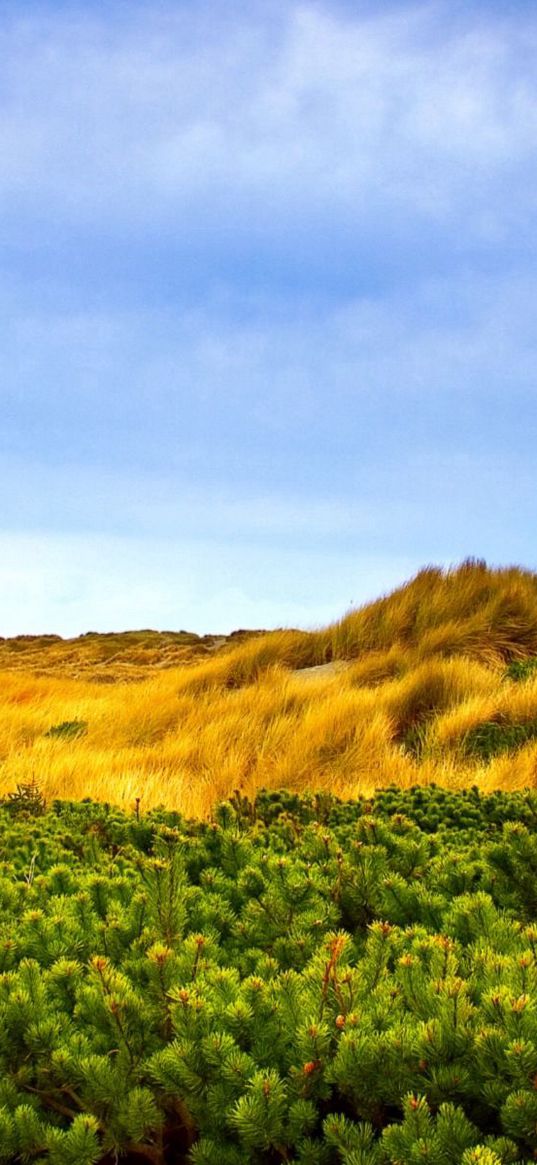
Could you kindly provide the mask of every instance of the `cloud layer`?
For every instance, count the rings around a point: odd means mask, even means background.
[[[535,232],[537,104],[537,20],[530,8],[399,3],[379,9],[327,3],[143,4],[6,6],[0,44],[4,66],[0,90],[0,199],[2,222],[0,392],[4,550],[0,589],[10,595],[9,628],[27,631],[28,603],[15,604],[22,570],[30,592],[40,577],[39,628],[81,630],[121,617],[109,600],[96,546],[116,539],[118,595],[136,573],[144,597],[129,615],[136,622],[204,627],[199,594],[215,616],[226,609],[198,580],[227,574],[221,590],[240,623],[321,621],[336,602],[370,596],[366,578],[384,585],[431,558],[448,562],[470,553],[537,566],[529,534],[537,516],[531,481],[535,431]],[[46,562],[65,563],[81,556],[93,586],[63,600]],[[195,588],[181,590],[181,561],[194,562]],[[285,598],[285,569],[293,570],[292,599]],[[180,595],[175,619],[164,595]]]

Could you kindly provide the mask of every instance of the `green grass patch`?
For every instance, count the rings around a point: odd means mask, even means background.
[[[525,660],[518,660],[511,662],[504,674],[505,678],[518,682],[523,682],[536,676],[537,674],[537,657],[533,657]]]
[[[466,756],[487,762],[502,753],[516,751],[529,742],[537,738],[537,721],[533,721],[526,724],[503,724],[491,721],[480,724],[465,735],[463,745]]]
[[[86,733],[88,725],[86,721],[74,719],[76,720],[64,721],[49,728],[44,734],[44,736],[50,738],[73,739],[83,735]]]

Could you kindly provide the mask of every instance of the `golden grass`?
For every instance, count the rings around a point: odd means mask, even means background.
[[[228,796],[236,786],[252,797],[260,786],[329,789],[347,797],[395,779],[403,783],[415,776],[413,766],[392,744],[393,727],[387,712],[378,705],[375,691],[340,685],[336,677],[324,677],[311,686],[282,669],[273,668],[263,678],[243,687],[184,693],[180,671],[151,678],[136,687],[120,684],[105,689],[89,683],[72,693],[73,681],[57,682],[54,702],[39,700],[41,680],[36,679],[36,705],[30,713],[26,703],[22,720],[1,716],[3,763],[0,770],[0,794],[13,789],[17,784],[37,780],[47,799],[89,796],[131,806],[139,796],[145,808],[158,803],[180,807],[185,813],[206,816],[215,800]],[[44,735],[53,725],[72,719],[87,720],[87,733],[74,739]]]
[[[467,563],[451,572],[428,569],[391,595],[346,616],[331,628],[313,632],[282,630],[200,642],[171,641],[172,652],[191,650],[182,663],[170,664],[170,637],[144,632],[67,642],[55,640],[13,648],[7,640],[0,654],[0,795],[35,779],[48,799],[93,797],[131,807],[138,796],[144,809],[161,803],[193,816],[206,817],[215,803],[237,788],[252,797],[261,787],[328,790],[347,798],[387,784],[437,783],[454,788],[476,783],[483,789],[537,787],[537,744],[531,741],[510,755],[499,755],[486,764],[468,758],[463,747],[466,734],[486,722],[527,725],[537,721],[537,677],[518,684],[505,678],[505,662],[537,653],[537,576],[514,568],[492,572],[479,563]],[[82,735],[48,735],[50,729],[75,720],[87,726]],[[97,683],[106,660],[112,660],[111,683]],[[408,733],[421,733],[420,752],[408,748]]]
[[[439,653],[450,654],[463,652],[493,662],[499,659],[520,658],[537,651],[537,575],[516,567],[490,570],[483,563],[470,560],[456,569],[445,572],[433,567],[425,568],[415,578],[386,597],[348,614],[334,626],[319,634],[325,658],[352,658],[366,651],[388,650],[397,644],[416,651],[422,656]]]
[[[254,636],[257,632],[237,632],[232,637],[210,635],[202,636],[187,632],[160,632],[148,630],[144,631],[99,634],[91,632],[73,639],[64,640],[57,636],[21,635],[11,639],[0,639],[0,671],[8,670],[41,675],[60,675],[75,678],[89,678],[98,682],[112,683],[119,680],[136,681],[145,678],[148,669],[162,669],[179,666],[210,656],[228,641],[235,645]]]

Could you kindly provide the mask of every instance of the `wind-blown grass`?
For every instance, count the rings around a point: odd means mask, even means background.
[[[193,816],[207,816],[214,804],[238,788],[252,797],[260,787],[327,790],[347,798],[389,784],[435,783],[457,788],[477,783],[483,790],[536,786],[537,744],[531,737],[537,717],[537,674],[531,667],[514,672],[509,663],[537,656],[537,575],[516,569],[489,570],[480,563],[467,563],[449,573],[429,568],[396,592],[344,617],[332,627],[314,632],[284,630],[212,644],[210,653],[194,651],[181,666],[167,666],[158,655],[147,663],[138,682],[125,682],[121,669],[109,673],[116,682],[103,684],[61,673],[61,643],[55,642],[55,675],[38,676],[22,669],[18,652],[16,670],[3,670],[0,709],[0,794],[35,779],[47,798],[96,798],[130,806],[139,796],[143,808],[162,803]],[[76,640],[68,647],[69,671],[73,672]],[[143,639],[136,638],[136,653],[143,652]],[[83,724],[75,733],[64,727]]]

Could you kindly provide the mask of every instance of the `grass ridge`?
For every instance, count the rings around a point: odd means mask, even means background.
[[[47,799],[90,797],[130,806],[140,797],[144,809],[163,802],[195,817],[204,817],[235,788],[252,798],[260,788],[316,789],[349,798],[393,782],[402,789],[418,784],[512,790],[537,786],[537,574],[517,567],[489,568],[481,560],[468,560],[449,570],[428,566],[392,593],[347,614],[329,627],[311,631],[282,628],[266,633],[241,631],[230,637],[188,637],[188,633],[135,632],[62,641],[50,635],[42,648],[29,636],[1,643],[2,699],[0,703],[0,795],[37,779]]]

